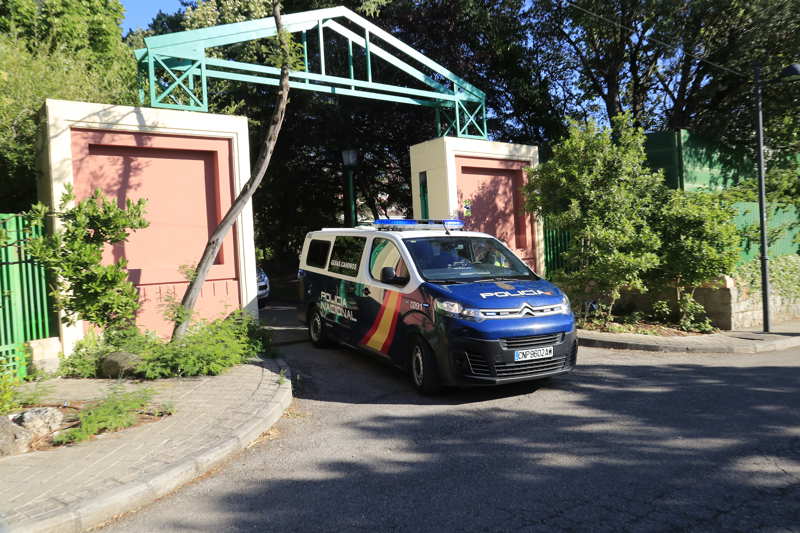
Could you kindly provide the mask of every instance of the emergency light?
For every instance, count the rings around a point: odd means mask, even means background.
[[[436,230],[444,228],[446,230],[459,229],[463,229],[464,225],[463,221],[456,219],[378,219],[373,222],[373,226],[379,229],[394,230]]]

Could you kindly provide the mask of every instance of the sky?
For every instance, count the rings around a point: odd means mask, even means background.
[[[173,13],[179,10],[181,6],[179,0],[121,0],[126,12],[125,18],[122,24],[123,35],[127,33],[129,29],[143,28],[147,26],[156,14],[160,10],[166,13]]]

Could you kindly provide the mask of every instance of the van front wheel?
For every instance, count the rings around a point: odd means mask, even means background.
[[[313,345],[318,348],[330,347],[331,343],[327,330],[327,326],[323,316],[318,307],[314,307],[309,315],[308,328],[309,337]]]
[[[410,353],[409,369],[413,386],[420,392],[428,395],[438,393],[441,387],[438,370],[435,358],[430,348],[425,341],[417,337],[412,341]]]

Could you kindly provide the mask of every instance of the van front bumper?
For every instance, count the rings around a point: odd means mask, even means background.
[[[545,378],[570,372],[574,369],[577,359],[577,338],[575,330],[568,332],[490,340],[471,338],[463,338],[451,341],[447,354],[439,354],[445,357],[444,380],[447,385],[466,386],[495,385]],[[553,346],[553,357],[524,361],[514,361],[515,351]]]

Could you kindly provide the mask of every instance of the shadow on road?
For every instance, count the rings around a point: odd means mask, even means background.
[[[432,400],[416,396],[393,370],[380,371],[357,354],[333,351],[331,366],[324,367],[328,384],[299,394],[325,402],[349,402],[340,374],[352,381],[350,402],[372,401],[384,389],[391,411],[347,423],[358,434],[349,453],[337,449],[333,460],[317,463],[315,472],[254,481],[219,497],[217,504],[229,518],[225,529],[232,531],[550,531],[554,530],[593,531],[714,531],[797,531],[800,526],[800,373],[797,367],[621,364],[581,366],[571,377],[555,379],[544,385],[519,385],[502,389],[457,391]],[[409,405],[408,414],[396,408],[399,403]]]

